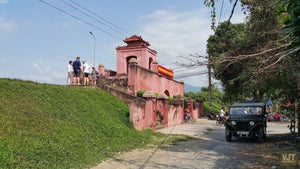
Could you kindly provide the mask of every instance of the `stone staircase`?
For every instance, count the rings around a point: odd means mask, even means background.
[[[129,104],[133,101],[141,100],[145,100],[128,93],[127,91],[128,81],[128,76],[122,76],[116,77],[118,76],[109,77],[99,76],[97,80],[97,88],[99,88],[108,92],[109,92],[117,97],[122,100]]]

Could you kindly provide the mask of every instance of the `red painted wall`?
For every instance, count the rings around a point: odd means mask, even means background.
[[[169,127],[172,126],[176,125],[181,124],[184,122],[183,119],[184,118],[183,115],[183,106],[179,106],[169,105],[168,108],[169,113],[168,116],[168,125]]]
[[[184,84],[180,82],[178,82],[172,79],[158,73],[151,71],[140,66],[136,64],[130,64],[129,68],[128,77],[128,85],[132,87],[128,92],[134,95],[139,91],[142,90],[150,91],[154,93],[165,93],[166,89],[168,91],[171,97],[175,95],[179,95],[183,96],[184,94]]]

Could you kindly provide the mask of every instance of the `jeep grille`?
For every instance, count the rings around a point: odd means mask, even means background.
[[[249,122],[237,122],[236,127],[237,125],[237,130],[242,131],[248,131],[249,129]]]

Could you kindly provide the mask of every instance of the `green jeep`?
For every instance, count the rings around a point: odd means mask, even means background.
[[[241,135],[244,136],[257,136],[259,141],[257,142],[262,143],[264,138],[266,138],[267,116],[265,105],[264,103],[237,103],[230,106],[229,111],[229,117],[227,121],[225,131],[226,141],[231,141],[233,135],[237,137]]]

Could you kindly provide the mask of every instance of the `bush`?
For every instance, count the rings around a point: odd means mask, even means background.
[[[147,91],[143,90],[141,90],[137,92],[137,97],[143,98],[143,94]]]

